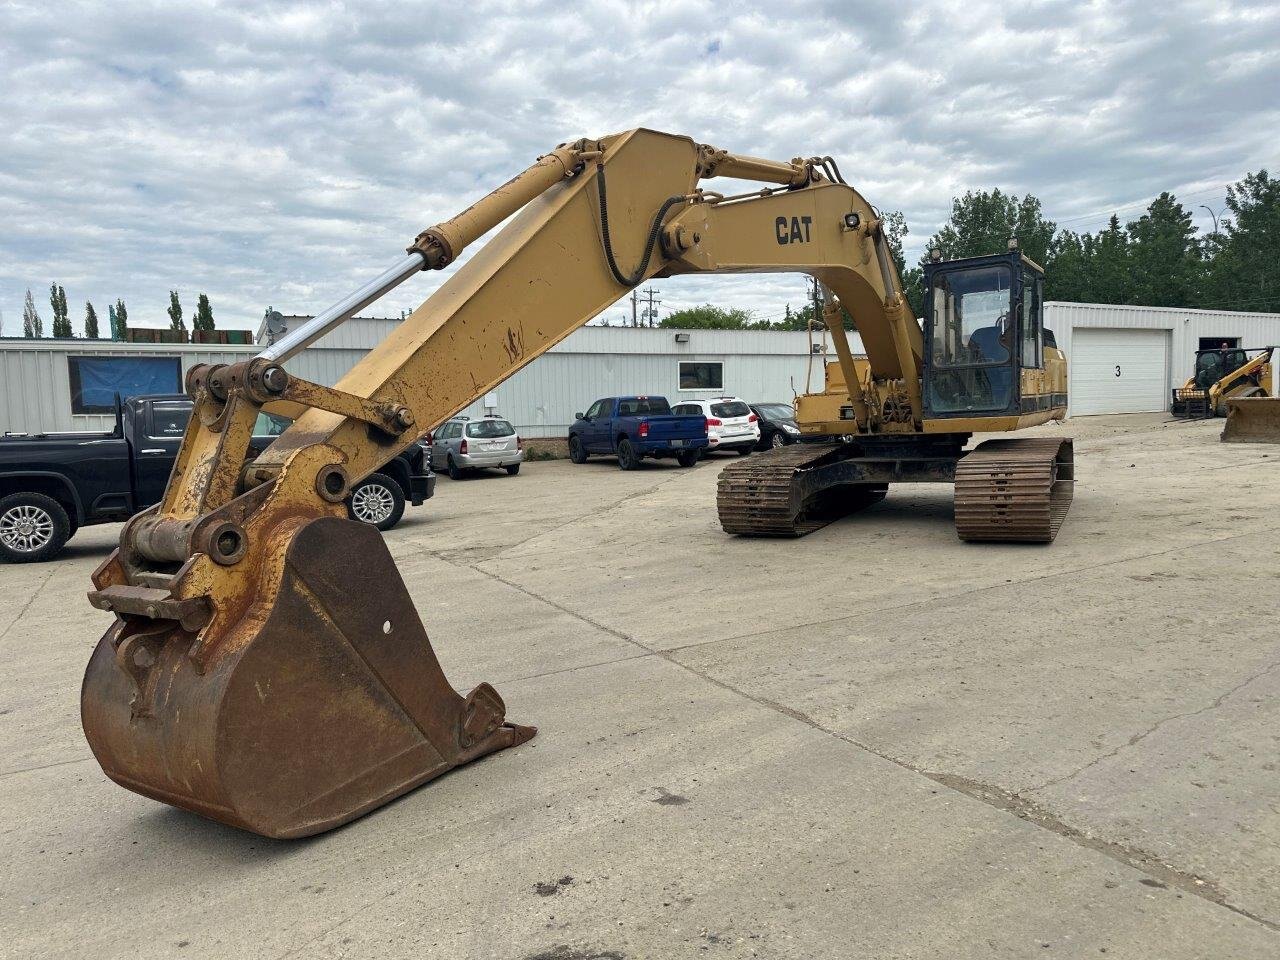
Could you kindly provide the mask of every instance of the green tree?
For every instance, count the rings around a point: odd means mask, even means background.
[[[23,336],[27,338],[38,338],[43,337],[43,323],[36,310],[33,297],[29,288],[25,296],[23,315]]]
[[[921,316],[923,296],[922,285],[923,272],[919,266],[906,267],[903,247],[903,238],[910,232],[904,215],[898,211],[883,214],[883,228],[890,253],[896,267],[903,290],[914,316]]]
[[[738,308],[722,308],[709,304],[675,311],[659,321],[659,327],[671,329],[746,329],[756,322],[749,311]]]
[[[197,309],[193,321],[193,330],[211,331],[215,329],[212,311],[208,296],[204,293],[200,293],[198,297]]]
[[[1057,224],[1043,218],[1041,200],[1030,194],[1020,198],[997,189],[989,191],[968,191],[963,197],[954,199],[949,221],[929,241],[929,249],[940,249],[944,259],[996,254],[1006,251],[1010,240],[1016,238],[1024,255],[1042,265],[1046,262]]]
[[[1085,247],[1089,257],[1092,280],[1091,298],[1092,302],[1111,304],[1131,303],[1132,269],[1130,259],[1130,241],[1127,233],[1121,225],[1117,216],[1113,214],[1106,229],[1086,239]]]
[[[1226,205],[1230,215],[1221,226],[1220,248],[1209,265],[1203,305],[1214,308],[1266,312],[1280,312],[1280,179],[1272,178],[1265,168],[1246,177],[1228,188]]]
[[[128,328],[128,322],[126,306],[122,299],[117,299],[114,310],[115,318],[115,328],[116,334],[113,339],[123,340],[127,340]]]
[[[167,311],[170,318],[170,329],[175,331],[186,330],[186,327],[179,298],[178,291],[171,290],[169,295],[170,297],[170,304]]]
[[[91,302],[86,302],[85,309],[85,318],[84,323],[85,337],[89,339],[95,339],[99,338],[99,326],[96,312]]]
[[[1195,305],[1202,286],[1203,266],[1201,248],[1191,216],[1169,192],[1162,192],[1150,205],[1142,217],[1128,224],[1129,248],[1129,279],[1126,302],[1150,306],[1187,307]]]
[[[1063,230],[1054,237],[1046,263],[1045,296],[1047,300],[1070,302],[1090,302],[1094,301],[1092,282],[1092,255],[1093,237]]]
[[[50,299],[53,315],[51,331],[54,338],[64,339],[74,337],[69,318],[65,289],[55,282],[50,288]]]

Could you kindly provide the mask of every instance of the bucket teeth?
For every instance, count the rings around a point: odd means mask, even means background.
[[[480,684],[465,699],[449,685],[381,535],[369,525],[326,517],[306,524],[289,541],[277,587],[263,574],[258,588],[272,591],[271,602],[253,606],[242,621],[220,628],[217,637],[204,636],[202,673],[188,654],[195,636],[175,622],[140,621],[148,629],[147,656],[121,664],[116,647],[124,648],[139,623],[129,614],[100,641],[87,670],[82,695],[82,716],[89,743],[108,777],[139,793],[268,837],[301,837],[330,829],[367,813],[462,763],[530,739],[536,730],[506,723],[504,701],[489,684]],[[270,611],[255,621],[253,610]]]

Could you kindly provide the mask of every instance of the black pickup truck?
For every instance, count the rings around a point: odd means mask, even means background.
[[[136,397],[117,405],[115,429],[105,433],[4,434],[0,439],[0,562],[32,562],[52,559],[81,526],[124,520],[161,500],[192,409],[192,401],[184,395]],[[407,500],[417,507],[434,494],[435,479],[420,445],[414,444],[356,486],[347,503],[350,516],[388,530],[400,520]],[[287,419],[263,412],[255,425],[250,456],[256,456],[290,424]]]

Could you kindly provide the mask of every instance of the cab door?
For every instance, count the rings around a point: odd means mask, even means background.
[[[612,419],[614,400],[611,398],[599,400],[591,406],[586,415],[586,426],[583,431],[583,443],[588,452],[599,453],[608,453],[612,451]]]
[[[188,400],[151,400],[144,413],[136,422],[133,436],[135,509],[142,509],[161,501],[192,411],[192,403]]]

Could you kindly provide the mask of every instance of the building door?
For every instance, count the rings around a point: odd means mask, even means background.
[[[1167,410],[1169,402],[1169,333],[1165,330],[1076,327],[1073,331],[1070,357],[1070,415],[1152,412]]]
[[[1240,337],[1199,337],[1197,351],[1238,348],[1240,345]]]

